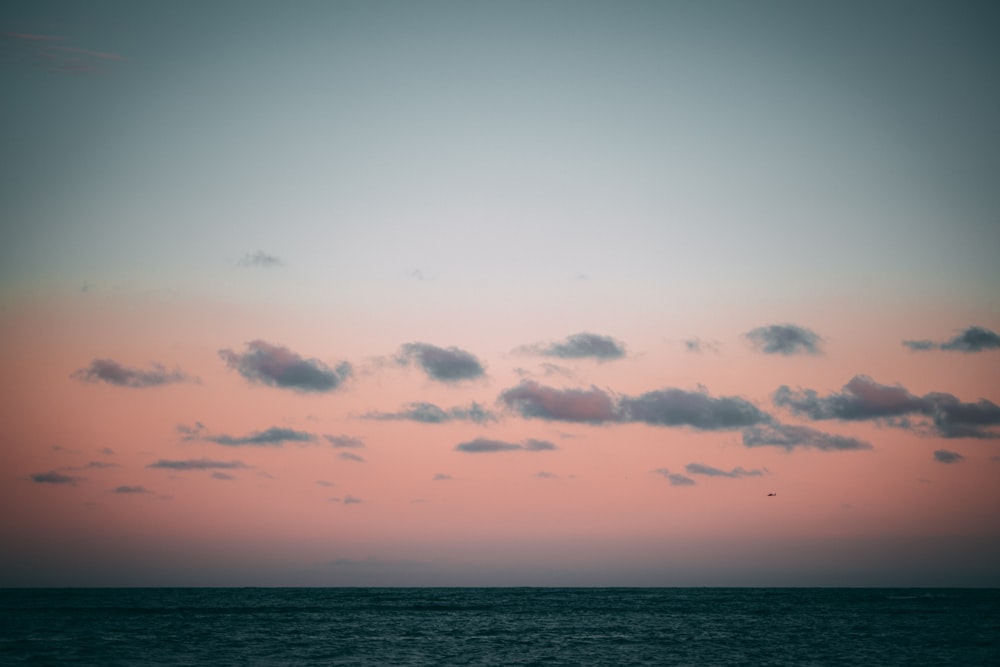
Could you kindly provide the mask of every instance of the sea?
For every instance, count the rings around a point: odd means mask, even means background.
[[[161,666],[414,665],[1000,665],[1000,589],[664,588],[153,588],[141,589],[0,589],[0,665]]]

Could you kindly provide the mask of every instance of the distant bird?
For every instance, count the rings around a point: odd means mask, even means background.
[[[776,493],[767,493],[768,497],[775,496],[776,496]]]

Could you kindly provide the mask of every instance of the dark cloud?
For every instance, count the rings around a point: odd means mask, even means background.
[[[688,463],[685,469],[688,474],[709,476],[716,477],[739,478],[764,475],[763,471],[755,469],[751,470],[746,470],[741,467],[736,467],[728,471],[698,463]]]
[[[395,412],[381,412],[375,411],[364,414],[362,418],[366,419],[384,421],[412,421],[430,424],[436,424],[454,421],[469,421],[481,424],[497,420],[496,416],[478,404],[474,402],[467,407],[455,407],[445,410],[432,403],[420,402],[408,403],[402,410]]]
[[[328,481],[322,480],[317,480],[316,484],[327,488],[335,486],[335,484]]]
[[[211,474],[211,478],[219,480],[228,481],[237,479],[236,477],[227,473],[216,471]]]
[[[343,362],[332,369],[318,359],[305,359],[284,347],[271,344],[261,340],[255,340],[247,344],[247,352],[239,354],[228,349],[220,350],[219,355],[229,368],[237,370],[243,377],[252,382],[303,392],[327,392],[338,388],[352,375],[352,369],[349,363]]]
[[[442,473],[438,473],[433,476],[432,481],[446,481],[455,479],[451,475]]]
[[[574,359],[589,358],[603,361],[619,359],[625,356],[626,350],[623,343],[611,337],[584,332],[568,336],[564,341],[546,344],[537,344],[518,348],[524,352],[566,359]]]
[[[485,372],[484,368],[478,359],[470,353],[455,347],[443,348],[424,343],[416,342],[403,345],[400,352],[397,356],[398,361],[405,364],[414,361],[434,380],[445,382],[454,382],[481,377]]]
[[[46,472],[33,474],[28,477],[34,482],[42,484],[73,485],[80,481],[80,478],[66,475],[54,470]]]
[[[930,434],[948,438],[997,438],[1000,434],[987,429],[1000,425],[1000,406],[985,399],[972,403],[965,403],[949,393],[934,392],[921,396],[916,396],[900,385],[881,385],[867,376],[854,376],[840,392],[821,397],[813,390],[792,390],[786,386],[779,387],[773,398],[775,404],[789,409],[795,414],[815,420],[835,419],[847,421],[875,420],[890,426],[920,431],[921,426],[912,422],[911,417],[921,417],[930,421]]]
[[[595,387],[588,390],[569,389],[561,390],[543,386],[533,381],[522,381],[518,386],[504,391],[498,399],[509,408],[519,413],[522,417],[585,423],[600,423],[618,420],[614,401],[610,395]]]
[[[661,426],[689,426],[702,430],[721,430],[739,428],[769,421],[769,416],[744,399],[736,397],[713,398],[704,392],[691,392],[674,388],[648,392],[636,397],[623,397],[616,403],[611,395],[593,386],[588,390],[549,388],[532,381],[523,381],[518,386],[505,391],[499,396],[500,401],[523,417],[584,423],[635,422]]]
[[[816,355],[821,353],[820,345],[822,338],[815,333],[805,328],[790,324],[782,324],[759,327],[747,332],[745,336],[755,348],[766,354],[772,354],[791,355],[803,353]]]
[[[104,447],[103,449],[102,447],[101,453],[105,455],[114,455],[115,453],[112,449],[108,447]]]
[[[94,383],[102,382],[122,387],[137,388],[145,388],[183,382],[197,382],[195,378],[190,377],[178,370],[168,372],[162,365],[154,363],[149,371],[129,368],[111,359],[94,359],[89,367],[77,370],[70,377],[80,381]]]
[[[903,341],[903,345],[917,351],[935,350],[954,351],[973,353],[1000,348],[1000,335],[986,328],[975,326],[971,326],[950,340],[938,343],[928,340],[917,340]]]
[[[343,435],[334,435],[324,434],[323,437],[335,448],[364,448],[365,446],[362,439],[355,437]]]
[[[872,445],[864,440],[825,433],[805,426],[780,424],[768,424],[751,427],[744,430],[742,436],[744,445],[748,447],[767,446],[774,446],[783,447],[789,451],[797,447],[818,449],[822,451],[867,450],[873,449]]]
[[[148,494],[153,493],[145,488],[145,487],[137,485],[135,486],[124,485],[116,487],[113,491],[113,493],[120,494]]]
[[[341,452],[337,457],[343,460],[355,462],[364,462],[365,459],[357,455],[350,452]]]
[[[671,473],[667,468],[661,468],[650,471],[655,474],[659,474],[665,478],[674,486],[689,486],[697,484],[694,480],[684,475],[677,473]]]
[[[334,497],[329,499],[330,502],[341,502],[346,505],[353,504],[359,504],[363,502],[361,499],[350,495],[348,495],[342,499],[338,497]]]
[[[242,267],[254,267],[271,268],[283,266],[283,262],[277,257],[257,250],[257,252],[252,254],[249,253],[239,260],[238,265]]]
[[[313,434],[280,427],[273,427],[263,431],[252,433],[246,436],[236,437],[224,434],[211,436],[205,436],[201,439],[221,445],[232,446],[281,446],[286,442],[312,442],[316,439]]]
[[[532,439],[525,440],[521,443],[513,443],[482,438],[478,438],[474,440],[456,445],[455,450],[470,453],[489,453],[509,451],[550,451],[558,449],[553,443],[547,441]]]
[[[540,479],[558,479],[560,475],[546,471],[539,471],[533,476]]]
[[[248,467],[242,462],[237,460],[231,461],[217,461],[205,458],[200,459],[176,460],[166,460],[162,459],[154,463],[147,466],[147,468],[154,468],[176,470],[182,471],[193,470],[234,469],[244,469]]]
[[[623,421],[636,422],[662,426],[688,426],[701,430],[723,430],[739,428],[769,421],[769,416],[744,399],[737,397],[726,397],[714,398],[703,392],[691,392],[674,388],[669,388],[646,393],[637,397],[626,397],[621,400],[620,406]]]
[[[941,463],[948,464],[958,463],[964,459],[965,457],[956,452],[945,450],[936,450],[933,454],[935,460]]]

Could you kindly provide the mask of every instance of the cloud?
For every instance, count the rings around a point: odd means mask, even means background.
[[[111,359],[94,359],[88,367],[75,371],[70,377],[83,382],[96,383],[102,382],[117,386],[133,388],[144,388],[184,382],[198,382],[179,370],[168,372],[162,365],[154,363],[151,370],[142,370],[129,368]]]
[[[443,382],[454,382],[481,377],[485,372],[484,368],[478,359],[470,353],[454,347],[442,348],[424,343],[417,342],[404,344],[396,358],[399,363],[407,364],[415,360],[431,379]]]
[[[343,460],[355,462],[363,462],[366,460],[360,456],[350,452],[341,452],[337,457]]]
[[[249,468],[242,462],[237,460],[231,461],[217,461],[205,458],[199,459],[177,460],[169,460],[161,459],[154,463],[147,466],[147,468],[152,468],[176,470],[180,471],[195,470],[238,469],[242,469]]]
[[[343,362],[332,369],[318,359],[305,359],[284,347],[271,344],[261,340],[255,340],[247,344],[248,351],[240,355],[228,349],[220,350],[219,355],[229,368],[237,370],[248,381],[301,392],[327,392],[338,388],[352,375],[352,369],[349,363]]]
[[[900,385],[891,386],[879,384],[867,376],[859,375],[851,379],[840,392],[822,398],[813,390],[792,390],[783,384],[775,393],[773,398],[775,405],[787,408],[795,414],[815,420],[836,419],[846,421],[874,420],[898,428],[920,430],[920,426],[913,423],[909,417],[922,417],[930,420],[929,434],[949,438],[997,438],[1000,434],[987,429],[1000,425],[1000,406],[985,399],[972,403],[965,403],[949,393],[933,392],[922,396],[916,396]]]
[[[517,386],[501,393],[499,400],[525,418],[533,418],[594,424],[617,420],[615,403],[610,395],[595,387],[588,390],[569,389],[561,390],[543,386],[533,381],[523,381]]]
[[[935,460],[941,463],[948,464],[957,463],[963,460],[965,457],[956,452],[941,449],[934,451],[933,455]]]
[[[742,434],[743,444],[748,447],[769,446],[783,447],[790,451],[796,447],[811,448],[826,451],[869,450],[873,449],[872,445],[864,440],[825,433],[805,426],[780,424],[759,425],[745,429]]]
[[[448,481],[455,479],[451,475],[442,473],[438,473],[433,476],[432,481]]]
[[[216,471],[211,474],[212,479],[227,481],[238,479],[234,476],[223,472]]]
[[[952,351],[958,351],[968,353],[973,353],[1000,348],[1000,335],[986,328],[975,326],[971,326],[959,334],[947,341],[938,343],[928,340],[913,340],[903,341],[903,345],[915,351],[937,350]]]
[[[802,353],[816,355],[821,354],[820,344],[823,339],[815,333],[805,328],[790,324],[781,324],[755,328],[744,335],[756,349],[766,354],[794,355]]]
[[[676,473],[671,473],[667,468],[659,468],[650,472],[663,476],[674,486],[690,486],[696,484],[696,481],[684,475]]]
[[[283,266],[285,264],[277,257],[257,250],[257,252],[252,254],[248,253],[238,261],[238,265],[242,267],[253,267],[270,268]]]
[[[722,430],[738,428],[769,421],[771,417],[744,399],[736,397],[713,398],[703,391],[691,392],[674,388],[653,391],[634,397],[624,396],[616,403],[611,395],[593,386],[588,390],[549,388],[532,381],[522,381],[520,385],[502,392],[498,399],[523,417],[597,424],[610,422],[627,423],[641,423],[660,426],[689,426],[702,430]]]
[[[691,392],[674,388],[669,388],[646,393],[634,398],[626,397],[621,400],[622,420],[664,426],[689,426],[701,430],[724,430],[744,427],[769,421],[771,417],[746,400],[738,397],[726,397],[714,398],[704,392]]]
[[[69,45],[67,36],[9,31],[0,31],[0,60],[6,63],[21,63],[54,72],[66,74],[79,74],[98,73],[105,70],[109,61],[120,61],[125,60],[121,55],[109,52],[92,50]]]
[[[683,340],[686,351],[694,353],[701,353],[705,351],[718,352],[719,344],[711,341],[706,341],[696,337]]]
[[[560,475],[546,471],[539,471],[533,476],[540,479],[558,479]]]
[[[480,438],[456,445],[455,450],[470,453],[489,453],[509,451],[552,451],[558,449],[552,442],[534,439],[530,439],[517,443]]]
[[[685,469],[688,474],[709,476],[716,477],[739,478],[764,475],[763,471],[755,469],[751,470],[746,470],[741,467],[737,467],[727,471],[713,467],[698,463],[688,463]]]
[[[115,488],[112,492],[118,494],[148,494],[152,492],[142,486],[137,485],[135,486],[123,485]]]
[[[350,495],[348,495],[342,499],[338,497],[334,497],[329,499],[330,502],[341,502],[346,505],[355,504],[359,504],[363,502],[361,499]]]
[[[65,475],[57,471],[53,470],[47,472],[31,474],[29,477],[33,482],[43,484],[70,485],[75,485],[81,478]]]
[[[108,469],[121,467],[117,464],[97,461],[92,461],[83,466],[73,466],[61,467],[60,470],[75,470],[102,469]]]
[[[227,435],[203,436],[203,440],[226,446],[281,446],[286,442],[311,442],[315,440],[314,434],[286,428],[273,427],[266,430],[252,433],[246,436],[236,437]]]
[[[566,359],[576,359],[587,358],[605,361],[619,359],[625,356],[626,350],[623,343],[611,337],[584,332],[568,336],[564,341],[546,344],[536,344],[518,348],[522,352]]]
[[[436,424],[454,421],[470,421],[481,424],[497,420],[496,416],[478,404],[474,402],[467,407],[455,407],[445,410],[432,403],[420,402],[408,403],[402,410],[395,412],[381,412],[375,411],[364,414],[362,418],[366,419],[384,421],[412,421],[430,424]]]
[[[333,448],[364,448],[365,446],[362,439],[355,437],[343,435],[334,435],[324,434],[323,437],[330,443]]]
[[[336,486],[335,485],[335,484],[328,481],[322,480],[318,480],[317,479],[316,484],[327,488]]]

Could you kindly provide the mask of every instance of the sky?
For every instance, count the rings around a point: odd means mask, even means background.
[[[0,12],[0,443],[0,586],[1000,586],[1000,75],[999,10],[988,2],[219,2],[10,2]]]

